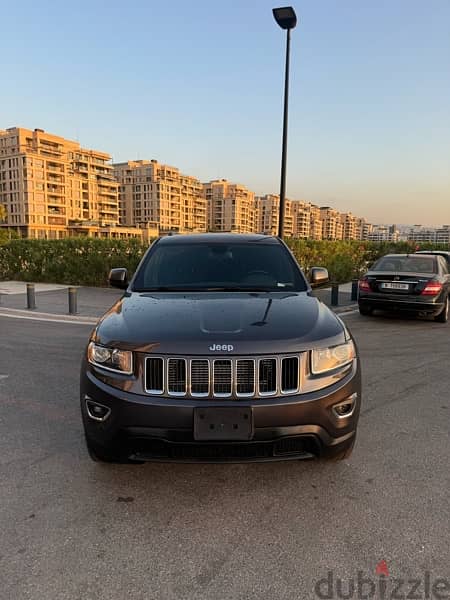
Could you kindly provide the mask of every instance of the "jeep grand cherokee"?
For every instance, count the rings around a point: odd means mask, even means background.
[[[125,290],[123,297],[101,318],[91,335],[81,367],[81,408],[88,451],[94,460],[111,462],[174,461],[262,461],[296,459],[318,456],[339,460],[349,456],[354,444],[360,404],[360,370],[354,340],[342,321],[312,294],[311,286],[327,280],[326,269],[311,268],[308,282],[287,246],[278,238],[260,235],[201,234],[162,237],[150,246],[130,282],[125,269],[112,269],[109,283]]]

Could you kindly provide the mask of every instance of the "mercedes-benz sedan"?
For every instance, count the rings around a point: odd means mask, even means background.
[[[450,278],[446,260],[441,255],[413,254],[390,254],[379,259],[359,281],[359,294],[358,298],[359,310],[362,315],[371,315],[375,310],[400,311],[417,315],[433,317],[435,321],[446,323],[448,319],[449,307]]]

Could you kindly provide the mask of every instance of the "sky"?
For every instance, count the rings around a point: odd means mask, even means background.
[[[265,0],[134,0],[20,1],[0,0],[2,74],[0,86],[0,129],[15,126],[39,128],[80,142],[82,146],[110,152],[115,162],[139,159],[156,159],[204,181],[223,177],[245,185],[258,194],[279,192],[285,44],[285,35],[272,18],[271,8],[288,3]],[[287,196],[352,212],[374,223],[450,224],[450,0],[294,0],[299,25],[292,31],[287,180]]]

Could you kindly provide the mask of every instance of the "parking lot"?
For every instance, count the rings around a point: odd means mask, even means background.
[[[450,579],[449,459],[450,453],[450,411],[448,368],[450,325],[406,318],[362,317],[355,312],[344,316],[360,347],[363,371],[363,405],[356,448],[351,459],[337,464],[315,461],[236,465],[104,465],[91,462],[85,450],[78,404],[78,376],[80,357],[91,327],[85,324],[53,323],[0,317],[0,528],[0,598],[18,600],[213,599],[314,599],[318,582],[332,572],[333,595],[337,599],[336,580],[356,580],[359,572],[377,582],[376,565],[385,560],[391,579]]]

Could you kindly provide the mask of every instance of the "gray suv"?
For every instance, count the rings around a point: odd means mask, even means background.
[[[123,297],[101,318],[92,333],[81,366],[81,409],[88,451],[93,460],[112,462],[174,461],[202,462],[287,460],[320,457],[338,460],[349,457],[354,445],[361,398],[360,366],[355,343],[344,323],[312,294],[312,286],[327,282],[326,269],[312,268],[307,281],[291,252],[279,238],[260,235],[202,234],[166,236],[152,244],[129,282],[126,269],[112,269],[109,284],[124,289]]]

